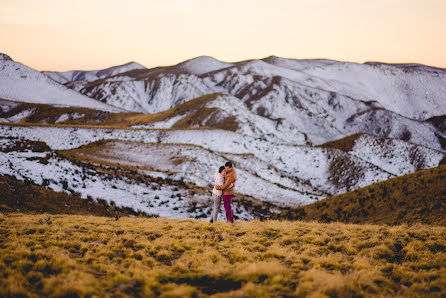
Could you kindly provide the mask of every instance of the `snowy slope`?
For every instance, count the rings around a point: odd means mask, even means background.
[[[351,134],[362,133],[366,133],[388,138],[400,139],[404,141],[407,141],[440,151],[446,152],[446,133],[436,128],[430,121],[419,121],[407,118],[383,109],[372,109],[362,113],[355,114],[345,122],[345,126]]]
[[[126,75],[115,77],[96,83],[88,84],[88,87],[83,83],[74,82],[74,88],[84,94],[99,101],[131,111],[146,113],[154,113],[166,110],[176,106],[194,98],[213,92],[213,90],[204,84],[201,79],[194,75],[163,73],[154,77],[150,77],[145,80],[133,79]]]
[[[446,114],[446,70],[426,66],[420,67],[414,67],[410,65],[394,65],[378,63],[361,64],[341,62],[329,63],[321,65],[317,60],[315,65],[299,70],[311,77],[325,82],[329,86],[326,90],[332,91],[350,97],[366,101],[377,101],[386,109],[406,117],[423,120],[435,116]],[[290,69],[295,69],[296,61],[283,59],[273,59],[268,61],[273,64]]]
[[[117,141],[111,141],[96,147],[89,146],[88,153],[81,153],[82,156],[94,158],[96,160],[101,160],[137,166],[150,169],[156,171],[168,173],[169,178],[182,181],[203,187],[211,188],[213,181],[213,175],[219,167],[227,161],[227,155],[217,152],[213,152],[193,145],[179,144],[147,144]],[[263,161],[251,159],[250,167],[246,167],[244,161],[245,156],[235,155],[235,159],[242,161],[236,166],[239,178],[237,184],[237,192],[279,205],[289,207],[310,203],[323,197],[322,193],[304,184],[298,184],[290,177],[285,174],[283,178],[277,179],[272,171],[257,170],[257,166],[261,166],[262,170],[269,166]],[[269,181],[272,173],[275,183]],[[269,195],[274,192],[274,196]]]
[[[183,113],[178,112],[173,117],[150,123],[146,125],[142,124],[134,125],[135,128],[176,128],[179,123],[188,120],[188,127],[215,127],[220,128],[226,125],[222,122],[229,121],[233,122],[232,130],[240,134],[256,138],[261,138],[274,143],[285,143],[297,145],[308,145],[306,134],[299,132],[296,126],[283,119],[279,120],[267,118],[251,112],[245,104],[239,99],[229,94],[217,94],[208,96],[207,104],[198,105],[194,105]]]
[[[335,194],[390,178],[394,175],[364,160],[336,149],[327,149],[304,146],[294,146],[272,143],[264,140],[251,138],[222,130],[123,130],[93,129],[42,127],[10,127],[2,125],[0,131],[3,135],[13,137],[44,141],[55,149],[69,149],[78,147],[101,139],[131,141],[150,143],[175,144],[193,144],[221,154],[252,154],[259,160],[258,167],[265,168],[260,162],[269,164],[280,172],[286,173],[286,176],[296,178],[296,185],[300,183],[311,184],[313,188],[323,193]],[[268,181],[277,183],[277,177]],[[252,168],[253,173],[261,171]],[[288,184],[282,185],[289,188]]]
[[[293,59],[283,58],[275,56],[270,56],[261,60],[265,62],[277,66],[284,68],[293,70],[300,71],[310,68],[317,67],[325,67],[337,63],[337,61],[330,60],[326,59]]]
[[[421,169],[436,166],[445,154],[398,140],[391,141],[374,137],[365,136],[357,139],[355,145],[347,152],[336,149],[288,145],[250,137],[227,131],[206,129],[192,130],[127,130],[59,127],[25,127],[0,125],[0,134],[5,137],[11,137],[45,142],[53,149],[72,149],[101,140],[112,140],[108,142],[90,145],[84,156],[117,163],[137,166],[150,171],[160,173],[171,179],[188,182],[203,187],[210,187],[213,172],[226,160],[232,160],[239,170],[238,192],[265,201],[283,206],[293,206],[310,203],[329,194],[338,194]]]
[[[24,102],[40,103],[56,105],[84,107],[103,111],[116,112],[122,111],[122,109],[104,104],[72,90],[54,81],[43,74],[32,69],[20,63],[13,61],[4,55],[0,57],[0,98]]]
[[[262,93],[262,97],[256,100],[249,99],[249,95],[243,95],[237,88],[233,88],[235,94],[231,96],[222,94],[206,105],[207,108],[217,108],[218,112],[213,113],[211,117],[201,121],[194,121],[195,127],[213,126],[217,122],[225,118],[234,117],[239,126],[237,132],[246,135],[265,138],[272,141],[300,145],[312,144],[316,145],[357,133],[366,133],[408,141],[438,150],[446,150],[441,144],[441,137],[446,135],[430,122],[413,120],[380,108],[376,102],[366,102],[355,100],[351,98],[307,87],[282,79],[271,80],[267,79],[263,81],[259,79],[252,84],[270,85],[270,89]],[[147,128],[170,128],[186,117],[188,113],[183,113],[156,123],[142,124],[134,127]],[[247,78],[239,75],[232,77],[234,84],[242,82]],[[189,114],[197,112],[191,109]]]
[[[370,135],[360,135],[354,142],[354,146],[347,152],[369,162],[397,176],[399,176],[414,172],[419,170],[438,166],[445,154],[428,148],[399,140],[381,138]]]

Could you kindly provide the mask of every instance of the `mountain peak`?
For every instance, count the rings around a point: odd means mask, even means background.
[[[217,70],[229,67],[233,65],[233,64],[220,61],[212,57],[208,56],[201,56],[187,60],[172,67],[172,68],[181,72],[186,72],[191,73],[196,75],[200,75]]]
[[[219,63],[223,63],[223,62],[211,56],[206,55],[202,55],[194,58],[189,59],[179,64],[190,62],[199,63],[215,63],[215,62]]]
[[[126,63],[120,66],[129,66],[137,68],[137,67],[140,68],[147,68],[141,64],[134,61],[129,61],[131,62]]]
[[[8,55],[1,53],[0,54],[0,60],[13,61]]]

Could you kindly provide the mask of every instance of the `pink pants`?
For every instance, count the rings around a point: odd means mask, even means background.
[[[232,223],[234,222],[232,209],[231,207],[232,197],[233,199],[234,195],[223,195],[224,208],[225,208],[227,222],[231,222]]]

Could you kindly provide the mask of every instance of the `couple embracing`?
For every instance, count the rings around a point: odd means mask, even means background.
[[[233,214],[231,206],[232,199],[235,194],[235,183],[237,179],[236,171],[232,164],[229,160],[225,165],[220,167],[217,173],[214,173],[215,185],[212,191],[213,206],[213,210],[211,216],[210,222],[212,223],[217,221],[217,218],[220,208],[221,199],[223,198],[224,206],[226,214],[226,220],[230,223],[234,223]]]

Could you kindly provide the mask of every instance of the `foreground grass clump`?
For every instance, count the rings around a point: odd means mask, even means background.
[[[71,215],[40,215],[8,214],[0,216],[0,296],[115,296],[167,296],[171,297],[230,296],[309,296],[326,297],[414,296],[445,297],[446,291],[446,228],[422,225],[406,226],[349,225],[337,223],[328,224],[279,221],[265,221],[237,222],[233,226],[220,221],[213,225],[204,221],[122,217],[118,219],[102,217]]]

